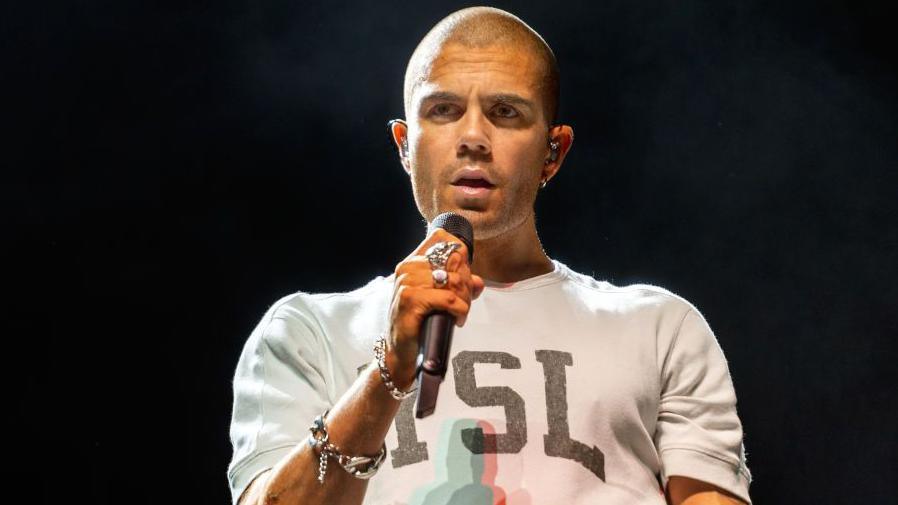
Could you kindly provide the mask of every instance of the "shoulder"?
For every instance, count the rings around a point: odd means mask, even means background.
[[[625,285],[619,285],[584,274],[577,272],[562,264],[562,268],[566,270],[566,279],[569,285],[580,292],[584,296],[597,298],[622,310],[651,309],[660,309],[666,312],[672,312],[684,316],[691,311],[698,312],[695,306],[686,299],[667,288],[658,285],[647,283],[637,283]]]
[[[392,289],[394,276],[377,276],[366,284],[350,291],[342,292],[316,293],[298,291],[279,299],[271,305],[265,316],[271,319],[313,319],[324,316],[341,309],[365,303],[389,293]]]
[[[259,325],[264,335],[280,329],[293,328],[302,328],[313,334],[320,334],[327,321],[346,317],[372,305],[379,306],[383,298],[388,296],[392,290],[394,275],[377,276],[366,284],[350,291],[342,292],[317,293],[298,291],[278,299],[268,308]]]

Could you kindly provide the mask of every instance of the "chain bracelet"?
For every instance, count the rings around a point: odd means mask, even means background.
[[[397,400],[403,400],[413,394],[417,388],[415,387],[407,391],[403,391],[394,384],[390,373],[385,361],[385,350],[386,344],[384,335],[382,334],[377,337],[374,346],[374,352],[380,372],[383,383],[392,397]]]
[[[329,436],[324,421],[330,409],[316,417],[309,429],[310,433],[308,443],[314,450],[319,450],[319,468],[317,480],[323,485],[328,465],[328,458],[332,457],[352,476],[361,479],[368,479],[376,474],[386,455],[386,444],[382,445],[380,452],[374,456],[344,456],[335,445],[329,442]]]
[[[325,475],[327,470],[327,466],[328,452],[325,448],[322,448],[319,458],[319,473],[317,479],[321,485],[323,484]]]

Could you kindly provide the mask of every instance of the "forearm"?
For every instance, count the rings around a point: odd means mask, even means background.
[[[666,493],[668,505],[746,505],[745,502],[728,492],[709,483],[683,476],[670,476]]]
[[[716,491],[706,491],[690,496],[683,501],[678,505],[745,505],[745,502],[735,498],[732,498]]]
[[[262,483],[250,492],[243,503],[252,505],[285,504],[322,504],[357,505],[362,504],[368,481],[350,476],[334,459],[328,460],[328,468],[323,484],[318,482],[319,457],[315,450],[304,443],[299,445],[270,470]],[[383,383],[376,365],[372,363],[337,402],[328,414],[326,423],[330,442],[336,445],[344,455],[370,455],[379,453],[390,426],[401,403],[391,397]],[[296,421],[311,424],[312,419]]]
[[[414,381],[420,347],[420,330],[426,315],[439,311],[454,315],[459,326],[463,325],[473,299],[478,297],[485,287],[482,278],[472,274],[467,263],[467,247],[442,228],[434,228],[414,252],[397,266],[390,312],[390,330],[384,341],[386,366],[396,387],[407,391]],[[323,485],[317,481],[319,460],[315,450],[304,443],[299,445],[268,472],[262,475],[251,484],[241,505],[311,504],[361,505],[367,488],[367,481],[352,477],[331,458]],[[385,386],[377,362],[373,360],[330,410],[326,423],[330,443],[336,445],[343,454],[351,456],[377,454],[400,407],[400,401],[394,399]],[[443,263],[449,277],[444,286],[437,287],[433,276],[432,259],[424,255],[439,242],[452,242],[459,247]],[[298,423],[312,423],[313,419],[296,419]]]

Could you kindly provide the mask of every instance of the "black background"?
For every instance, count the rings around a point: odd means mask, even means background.
[[[15,429],[8,432],[6,459],[16,469],[4,492],[25,492],[33,504],[86,499],[90,503],[226,503],[231,380],[239,351],[254,325],[274,299],[294,291],[348,290],[389,271],[422,239],[423,225],[387,134],[386,120],[402,115],[402,76],[408,56],[432,24],[464,3],[244,1],[208,2],[108,2],[7,3],[2,7],[4,123],[3,186],[8,307],[5,360]],[[864,2],[497,2],[529,22],[554,48],[562,70],[561,118],[576,130],[576,142],[561,172],[537,200],[538,226],[546,252],[577,270],[619,284],[649,282],[669,288],[696,304],[711,323],[727,356],[739,399],[755,503],[886,503],[896,496],[895,378],[898,130],[895,42],[885,7]]]

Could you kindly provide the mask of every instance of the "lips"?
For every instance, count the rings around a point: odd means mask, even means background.
[[[453,176],[451,185],[456,186],[462,186],[476,188],[493,188],[494,186],[493,182],[484,170],[476,168],[468,168],[457,171]]]
[[[490,188],[495,187],[484,179],[476,178],[463,178],[453,183],[453,185],[458,186],[464,186],[478,188]]]
[[[468,168],[457,171],[452,180],[451,184],[454,188],[453,192],[455,203],[461,208],[472,210],[485,209],[494,190],[495,186],[491,181],[485,171],[475,168]]]

